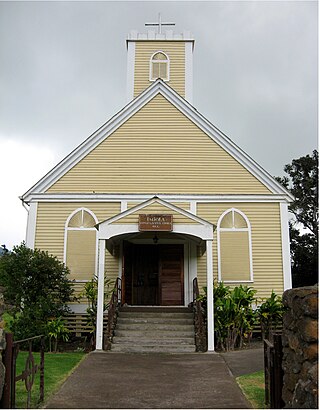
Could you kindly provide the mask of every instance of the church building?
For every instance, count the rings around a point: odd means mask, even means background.
[[[77,293],[81,292],[85,283],[97,275],[99,280],[96,349],[103,349],[104,280],[121,278],[122,288],[121,304],[128,306],[165,306],[186,307],[193,301],[193,282],[196,277],[200,288],[207,287],[208,300],[207,317],[208,351],[214,351],[213,294],[213,282],[219,280],[232,287],[241,284],[255,287],[258,297],[269,297],[272,289],[278,294],[291,287],[291,277],[288,222],[288,205],[293,197],[274,178],[197,110],[193,105],[193,54],[195,42],[190,32],[176,33],[159,20],[157,27],[149,30],[146,34],[133,31],[127,37],[127,104],[76,148],[20,198],[29,208],[26,241],[27,247],[43,249],[56,256],[68,266]],[[87,305],[85,301],[70,305],[74,313],[85,313]]]

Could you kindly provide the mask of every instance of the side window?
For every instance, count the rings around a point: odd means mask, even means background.
[[[223,213],[219,219],[217,228],[218,246],[218,276],[220,281],[229,282],[249,282],[253,281],[252,262],[251,235],[251,228],[248,218],[239,210],[233,208]]]
[[[169,57],[164,53],[160,51],[154,53],[151,58],[150,61],[150,81],[154,81],[158,79],[159,78],[163,79],[165,81],[169,81]]]
[[[81,208],[72,213],[67,220],[65,228],[65,262],[71,273],[71,279],[78,280],[90,280],[96,272],[96,251],[97,247],[96,242],[96,236],[97,232],[95,226],[98,221],[94,214],[91,211]]]

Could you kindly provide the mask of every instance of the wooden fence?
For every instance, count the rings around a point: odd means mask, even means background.
[[[78,337],[91,333],[93,329],[92,328],[88,323],[88,317],[87,313],[79,314],[74,313],[64,317],[65,326],[68,328],[71,333]],[[106,312],[104,315],[104,329],[106,328],[108,319],[107,314]]]
[[[282,335],[279,333],[274,333],[271,341],[264,339],[264,357],[265,379],[265,402],[268,407],[272,409],[278,409],[283,408],[284,404],[282,397],[283,380],[282,359],[283,354],[282,349]]]

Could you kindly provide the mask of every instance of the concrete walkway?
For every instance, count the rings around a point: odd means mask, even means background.
[[[219,354],[222,356],[233,375],[235,377],[256,372],[264,369],[264,364],[263,347],[259,347],[257,348],[245,349],[221,353]]]
[[[246,400],[221,355],[214,353],[168,354],[146,354],[102,353],[92,352],[80,364],[73,374],[69,377],[55,396],[47,403],[46,408],[136,408],[140,409],[149,408],[192,408],[196,409],[207,408],[215,409],[232,408],[250,408],[250,404]]]

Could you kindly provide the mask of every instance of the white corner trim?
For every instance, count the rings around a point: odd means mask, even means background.
[[[30,202],[30,207],[28,211],[27,225],[26,234],[26,246],[29,248],[34,249],[35,245],[36,228],[37,212],[38,203],[36,202]]]
[[[289,230],[288,211],[288,207],[286,203],[280,203],[280,208],[281,230],[282,252],[283,271],[283,275],[284,291],[292,288],[291,264],[290,253],[290,241]]]
[[[130,102],[134,97],[134,78],[135,70],[134,72],[135,64],[135,42],[128,42],[127,45],[128,45],[127,58],[127,102]]]
[[[189,42],[186,42],[185,45],[185,98],[191,105],[193,102],[193,43]]]

